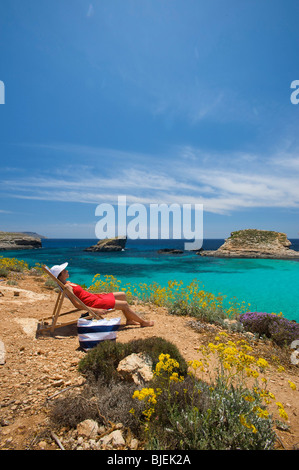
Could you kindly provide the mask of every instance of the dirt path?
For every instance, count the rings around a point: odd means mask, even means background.
[[[69,387],[80,387],[85,380],[77,371],[78,362],[86,354],[80,350],[75,326],[57,330],[56,336],[36,336],[37,319],[51,315],[57,294],[45,287],[44,283],[40,277],[27,276],[19,281],[17,287],[9,286],[3,281],[0,285],[0,320],[1,324],[0,343],[5,349],[5,362],[0,367],[1,388],[0,393],[0,449],[58,449],[57,442],[48,445],[36,437],[41,435],[48,422],[48,412],[47,403],[53,396]],[[165,309],[152,306],[138,305],[137,309],[145,318],[155,320],[155,325],[151,328],[143,328],[132,326],[121,329],[118,333],[118,342],[127,342],[133,339],[160,336],[176,345],[186,360],[199,359],[198,347],[213,338],[219,329],[211,327],[211,331],[196,331],[188,325],[189,318],[168,315]],[[280,448],[290,449],[299,448],[299,371],[298,366],[292,366],[288,357],[284,356],[285,372],[280,372],[273,366],[267,376],[270,390],[274,393],[276,400],[282,402],[289,417],[288,423],[289,431],[276,430],[280,440]],[[254,346],[261,356],[269,360],[277,352],[269,342],[255,341]],[[296,384],[297,390],[290,389],[288,379]],[[232,340],[236,340],[238,333],[231,333]],[[117,316],[115,312],[109,316]]]

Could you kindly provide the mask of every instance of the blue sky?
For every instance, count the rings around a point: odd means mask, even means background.
[[[5,104],[0,106],[0,230],[11,231],[34,231],[49,237],[95,238],[95,208],[102,203],[116,203],[118,195],[126,195],[128,203],[204,204],[204,238],[225,238],[234,230],[252,228],[283,231],[291,238],[299,238],[299,106],[291,103],[291,82],[299,79],[298,61],[299,39],[299,4],[297,0],[92,0],[11,0],[0,3],[0,80],[5,84]]]

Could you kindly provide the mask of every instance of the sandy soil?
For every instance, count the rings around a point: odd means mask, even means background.
[[[54,291],[46,287],[43,278],[28,276],[18,281],[18,286],[8,286],[4,280],[0,284],[0,319],[1,323],[0,342],[5,349],[5,363],[0,365],[1,388],[0,393],[0,449],[12,449],[16,450],[45,448],[45,442],[41,445],[43,431],[48,425],[48,403],[69,387],[79,387],[84,383],[84,379],[77,371],[78,362],[86,354],[80,350],[75,325],[57,329],[55,336],[45,335],[36,336],[37,320],[51,315],[57,295]],[[268,388],[275,396],[277,401],[283,403],[289,418],[287,430],[275,429],[278,437],[277,449],[299,449],[299,367],[291,364],[290,357],[291,351],[282,353],[279,348],[274,348],[270,342],[252,340],[254,351],[272,364],[270,370],[266,375],[268,379]],[[135,308],[144,318],[155,320],[155,327],[147,328],[131,326],[122,328],[118,333],[117,341],[126,342],[134,339],[152,336],[160,336],[176,344],[183,356],[188,360],[199,359],[200,355],[197,349],[200,345],[212,340],[220,328],[211,326],[211,330],[198,332],[188,325],[189,318],[169,316],[165,309],[146,305],[139,305]],[[272,356],[279,356],[280,362],[285,368],[284,372],[277,372],[277,363]],[[46,448],[55,450],[59,448],[54,439]],[[68,310],[72,305],[66,299],[63,310]],[[296,390],[292,390],[289,385],[289,380],[296,384]],[[238,339],[240,334],[230,333],[232,340]],[[277,408],[275,404],[273,411],[278,418]],[[109,316],[117,316],[114,311]]]

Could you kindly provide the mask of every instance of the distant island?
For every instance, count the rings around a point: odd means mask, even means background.
[[[36,249],[42,247],[41,236],[32,232],[27,233],[19,232],[4,232],[0,231],[0,251],[9,251],[29,249]]]
[[[25,232],[20,232],[20,233],[31,236],[37,238],[41,239],[45,239],[48,237],[41,235],[37,234],[36,232],[32,232],[24,231]]]
[[[210,250],[198,252],[199,256],[207,256],[227,258],[260,258],[283,259],[299,259],[299,252],[290,249],[291,243],[287,238],[286,233],[254,229],[246,229],[232,232],[230,236],[221,247],[213,251]]]
[[[99,240],[97,244],[87,248],[83,250],[85,251],[92,252],[115,252],[124,250],[126,245],[127,238],[125,237],[116,237],[114,238]]]

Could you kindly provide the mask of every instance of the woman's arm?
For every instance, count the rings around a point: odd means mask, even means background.
[[[91,310],[97,315],[102,317],[103,315],[107,314],[108,311],[104,309],[101,309],[89,307],[90,311]]]

